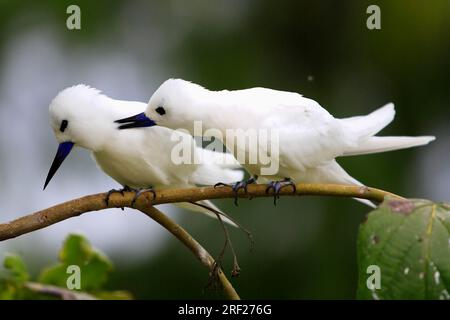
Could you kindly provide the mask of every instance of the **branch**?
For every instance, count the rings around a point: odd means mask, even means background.
[[[134,192],[125,192],[123,196],[116,193],[111,195],[108,206],[104,201],[106,194],[102,193],[83,197],[66,202],[34,213],[17,219],[7,223],[0,224],[0,241],[10,239],[37,230],[41,229],[72,217],[75,217],[87,212],[101,210],[109,208],[131,207],[131,203],[134,196]],[[281,190],[280,196],[295,195],[333,196],[340,197],[350,197],[366,199],[378,202],[382,202],[385,196],[400,197],[391,193],[378,189],[365,187],[321,184],[297,184],[297,190],[294,195],[289,187]],[[159,204],[182,202],[193,202],[208,199],[213,199],[234,198],[233,191],[229,188],[223,187],[219,188],[207,187],[201,188],[179,189],[167,189],[158,191],[155,199],[150,200],[146,197],[142,196],[136,202],[136,207],[146,207]],[[259,197],[270,197],[273,195],[265,193],[266,185],[248,185],[248,195],[241,189],[238,195],[240,198]]]
[[[86,293],[73,290],[66,289],[55,286],[49,285],[45,285],[40,283],[32,282],[25,282],[24,285],[28,290],[39,293],[54,296],[62,299],[63,300],[98,300],[93,296]]]
[[[217,272],[218,279],[227,297],[232,300],[240,300],[239,296],[221,269],[214,270],[214,259],[188,232],[159,210],[152,206],[150,207],[139,207],[138,209],[157,222],[165,228],[177,238],[196,256],[198,260],[212,272]]]
[[[0,225],[0,241],[11,239],[30,232],[41,229],[72,217],[78,216],[86,212],[118,207],[130,207],[134,196],[134,192],[125,192],[123,196],[118,194],[111,195],[109,205],[105,203],[105,193],[86,196],[54,206]],[[160,224],[180,240],[200,261],[204,265],[211,270],[214,264],[214,260],[205,249],[186,232],[183,228],[152,206],[158,204],[184,202],[193,202],[208,199],[234,198],[234,192],[229,188],[223,187],[221,188],[206,187],[202,188],[180,189],[167,189],[158,191],[154,200],[143,196],[136,201],[136,208],[140,210]],[[382,190],[365,187],[321,184],[297,184],[297,190],[294,194],[290,188],[281,189],[280,196],[295,195],[312,195],[363,198],[377,202],[382,202],[385,196],[400,197]],[[241,198],[258,197],[271,197],[271,194],[266,194],[266,185],[249,185],[247,194],[241,189],[237,196]],[[221,270],[219,270],[218,276],[225,292],[231,300],[240,298]]]

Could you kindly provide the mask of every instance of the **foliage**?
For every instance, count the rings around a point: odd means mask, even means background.
[[[400,200],[386,199],[379,207],[368,215],[367,221],[362,224],[359,231],[358,244],[359,283],[357,296],[361,299],[450,299],[450,209],[448,205],[435,203],[425,200]],[[368,288],[367,281],[371,274],[369,266],[378,266],[381,278],[379,290],[374,287]]]
[[[106,256],[93,248],[84,236],[71,234],[66,239],[59,253],[59,262],[43,269],[37,278],[37,282],[30,281],[31,278],[23,261],[18,255],[8,255],[4,261],[4,266],[9,272],[9,276],[5,278],[0,279],[0,300],[5,299],[47,299],[53,297],[65,299],[131,299],[132,297],[130,293],[123,291],[106,291],[102,290],[113,268],[112,264]],[[70,281],[70,277],[77,271],[73,271],[73,265],[79,271],[80,277],[80,284],[79,289],[68,290],[68,285]]]

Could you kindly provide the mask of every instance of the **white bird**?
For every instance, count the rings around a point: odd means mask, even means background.
[[[258,143],[257,150],[249,149],[245,141],[228,141],[226,132],[230,129],[237,130],[261,130],[276,131],[278,135],[279,154],[276,160],[279,167],[276,173],[263,175],[267,180],[274,180],[268,187],[274,189],[275,196],[282,187],[293,184],[290,179],[305,183],[325,183],[355,185],[363,185],[351,176],[335,161],[336,157],[375,153],[425,145],[436,138],[432,136],[410,137],[397,136],[381,137],[375,135],[395,118],[394,104],[390,103],[368,115],[341,119],[335,118],[315,101],[304,97],[297,93],[281,91],[264,88],[255,88],[232,91],[211,91],[193,83],[179,79],[169,79],[162,84],[151,97],[145,113],[120,121],[127,124],[127,128],[141,125],[138,117],[148,119],[148,126],[159,125],[174,129],[181,128],[186,129],[195,135],[193,123],[200,120],[204,130],[212,129],[219,130],[224,143],[248,172],[255,176],[261,176],[262,170],[268,164],[260,162],[257,152],[270,153],[265,143]],[[246,155],[245,159],[258,158],[257,163],[253,164],[241,161],[239,151],[244,151]],[[245,188],[246,184],[242,183],[237,186]],[[269,144],[274,142],[269,134]]]
[[[209,185],[221,179],[231,182],[244,178],[242,170],[233,170],[240,167],[237,161],[229,154],[216,153],[196,146],[192,136],[185,134],[188,138],[192,140],[193,152],[204,161],[200,164],[175,164],[171,157],[171,152],[178,141],[171,139],[174,131],[163,127],[148,128],[143,130],[119,130],[113,120],[145,111],[146,104],[141,102],[116,100],[108,97],[96,89],[83,85],[77,85],[61,91],[50,104],[49,109],[51,125],[57,140],[60,144],[44,185],[44,189],[74,146],[79,146],[90,150],[100,169],[119,183],[126,189],[145,190],[151,188],[155,191],[167,188],[184,188],[199,185]],[[190,203],[179,203],[174,205],[193,211],[201,212],[213,217],[218,217],[203,207]],[[221,212],[215,205],[207,200],[196,202],[217,211]],[[219,164],[220,155],[224,157],[227,165]],[[230,220],[224,217],[223,220],[234,225]]]

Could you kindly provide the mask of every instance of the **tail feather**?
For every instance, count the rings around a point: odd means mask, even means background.
[[[202,213],[212,218],[213,218],[217,219],[217,215],[213,212],[203,207],[196,205],[193,203],[186,202],[183,202],[179,203],[174,203],[176,206],[190,211]],[[216,211],[223,213],[223,211],[221,210],[209,200],[200,200],[202,201],[197,201],[197,203],[210,208]],[[237,225],[232,221],[225,216],[221,216],[222,221],[232,226],[237,227]]]
[[[391,136],[381,137],[376,136],[368,138],[361,143],[356,146],[348,148],[344,152],[343,156],[350,156],[367,154],[384,152],[389,151],[397,150],[425,145],[434,140],[436,140],[434,136],[405,137],[403,136]]]
[[[393,121],[395,114],[394,103],[389,103],[384,106],[378,109],[367,115],[363,116],[359,116],[341,119],[348,128],[352,131],[354,135],[360,139],[364,139],[372,136],[376,134]]]
[[[325,183],[347,185],[360,186],[364,186],[363,184],[351,176],[334,160],[328,163],[318,167],[312,168],[301,174],[302,175],[295,179],[307,183]],[[375,207],[374,203],[369,200],[357,198],[354,199],[371,207]]]
[[[341,120],[355,139],[355,143],[347,147],[342,156],[349,156],[376,153],[396,150],[425,145],[434,140],[435,136],[404,137],[406,136],[392,136],[380,137],[375,135],[390,123],[391,123],[394,118],[395,114],[394,104],[389,103],[384,106],[365,116],[360,116],[342,119]]]

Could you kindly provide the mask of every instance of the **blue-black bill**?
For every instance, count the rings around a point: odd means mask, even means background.
[[[119,126],[119,129],[129,129],[133,128],[150,127],[156,125],[156,123],[145,115],[145,113],[141,113],[136,115],[118,120],[115,121],[115,123],[123,124]]]
[[[75,143],[71,142],[62,142],[64,143],[60,143],[56,154],[54,159],[47,176],[44,186],[44,190],[60,166],[71,151]]]

